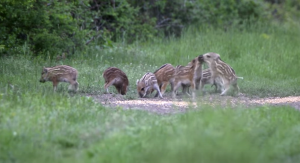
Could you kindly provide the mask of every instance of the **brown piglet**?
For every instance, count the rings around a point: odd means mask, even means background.
[[[108,92],[108,87],[111,87],[109,86],[114,85],[118,92],[119,93],[122,95],[126,95],[127,91],[127,86],[128,88],[129,82],[127,76],[123,71],[118,68],[114,67],[108,67],[103,73],[103,75],[102,75],[105,80],[105,82],[104,89],[105,87],[107,94]]]
[[[161,66],[161,67],[154,72],[155,76],[157,80],[157,82],[159,86],[161,94],[163,95],[166,90],[166,88],[174,74],[175,70],[175,68],[170,64],[168,63]],[[158,91],[157,94],[154,96],[157,97],[158,95]],[[173,89],[172,87],[171,89]]]
[[[195,92],[196,86],[201,79],[202,73],[202,67],[203,59],[199,57],[197,57],[190,62],[189,62],[187,66],[182,66],[180,65],[175,68],[175,72],[171,80],[171,84],[173,87],[172,93],[172,97],[175,98],[176,96],[177,89],[181,86],[185,89],[190,86],[192,87],[192,95],[193,99],[195,96]],[[185,91],[184,91],[184,92],[188,93]]]
[[[137,87],[137,91],[139,95],[141,98],[145,97],[149,94],[156,90],[160,98],[163,98],[158,85],[157,80],[154,74],[150,72],[147,72],[139,81],[138,79],[136,83]]]
[[[61,82],[65,82],[70,83],[69,90],[73,90],[77,91],[79,83],[77,81],[78,72],[77,71],[75,68],[65,65],[58,65],[60,66],[50,67],[47,68],[45,66],[42,71],[41,76],[40,82],[44,83],[47,81],[52,81],[53,83],[53,87],[54,91],[56,91],[58,83]]]

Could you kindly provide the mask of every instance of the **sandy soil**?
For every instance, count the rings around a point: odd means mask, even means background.
[[[177,99],[172,99],[168,93],[166,93],[163,99],[155,98],[154,99],[153,95],[147,98],[140,98],[133,100],[126,100],[123,95],[115,94],[89,95],[86,95],[93,98],[98,102],[105,106],[114,107],[121,107],[125,109],[136,109],[145,110],[162,114],[168,113],[172,113],[183,112],[189,108],[198,107],[198,105],[211,105],[213,106],[218,105],[224,107],[235,107],[239,106],[247,108],[251,106],[264,105],[288,105],[300,110],[300,96],[278,97],[269,97],[265,98],[251,97],[247,97],[246,95],[242,94],[236,97],[230,96],[220,96],[217,94],[213,94],[201,96],[196,98],[196,100],[192,101],[191,98],[184,95],[178,95]]]

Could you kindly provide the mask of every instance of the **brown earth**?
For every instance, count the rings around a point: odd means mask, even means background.
[[[269,97],[265,98],[251,97],[247,97],[246,95],[242,94],[236,97],[230,96],[221,96],[217,94],[213,94],[201,96],[198,97],[193,101],[185,95],[178,95],[177,99],[172,99],[168,93],[165,93],[163,99],[158,98],[154,98],[152,95],[147,98],[140,98],[133,100],[129,100],[125,99],[123,95],[117,94],[112,94],[90,95],[86,96],[91,97],[96,101],[106,106],[113,107],[121,107],[125,109],[134,109],[145,110],[162,114],[171,113],[184,112],[187,108],[191,108],[203,105],[219,106],[226,107],[243,107],[247,108],[251,106],[275,105],[288,105],[300,110],[300,96],[278,97]]]

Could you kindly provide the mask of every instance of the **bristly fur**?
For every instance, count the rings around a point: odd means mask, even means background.
[[[217,82],[213,80],[212,81],[211,71],[210,69],[206,69],[202,71],[202,76],[201,81],[200,90],[203,90],[204,85],[208,84],[212,84],[210,85],[215,86],[215,92],[217,92],[220,87],[221,86],[217,85]]]
[[[175,68],[170,64],[168,63],[161,66],[161,67],[154,72],[158,84],[162,95],[163,95],[165,91],[167,86],[174,74],[175,70]],[[157,94],[154,96],[157,97],[158,95],[158,91]]]
[[[69,89],[71,89],[77,91],[79,83],[78,84],[77,79],[78,73],[76,69],[70,66],[66,65],[58,65],[60,66],[48,67],[49,68],[44,67],[42,71],[40,82],[44,83],[44,82],[48,81],[52,81],[53,83],[53,87],[54,91],[56,91],[58,83],[61,82],[65,82],[70,83]]]
[[[231,84],[234,87],[237,92],[239,92],[239,88],[237,84],[237,78],[244,79],[241,77],[236,76],[234,69],[220,59],[220,55],[219,54],[210,52],[202,55],[204,61],[208,64],[211,71],[212,80],[216,82],[217,84],[221,86],[222,91],[221,95],[225,95],[229,89]]]
[[[163,65],[155,71],[154,74],[160,70],[170,64],[167,64],[169,63]]]
[[[192,97],[194,98],[195,91],[196,85],[200,81],[202,74],[202,64],[203,60],[201,58],[197,57],[190,62],[189,62],[187,66],[182,66],[180,65],[176,66],[174,75],[171,81],[171,82],[173,86],[172,97],[175,98],[177,89],[181,86],[186,87],[191,86],[192,88]]]
[[[140,80],[137,80],[137,91],[140,97],[145,97],[149,94],[154,90],[156,90],[158,93],[161,99],[162,98],[163,98],[160,91],[157,81],[157,80],[154,74],[150,72],[146,73]]]
[[[123,95],[125,95],[126,94],[129,83],[127,76],[121,69],[114,67],[108,67],[103,73],[103,75],[102,75],[105,80],[105,82],[104,89],[105,87],[107,94],[108,92],[108,88],[112,85],[114,85],[118,92],[119,93]]]

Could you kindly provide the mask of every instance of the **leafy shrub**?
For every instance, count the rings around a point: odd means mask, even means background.
[[[204,0],[154,0],[147,1],[133,0],[79,0],[67,1],[54,0],[50,1],[46,0],[4,0],[0,2],[0,31],[1,35],[0,44],[6,46],[0,53],[9,55],[21,53],[20,46],[24,46],[25,43],[34,55],[48,54],[52,57],[63,52],[68,53],[74,53],[75,50],[83,51],[87,45],[90,45],[102,48],[112,46],[112,42],[119,40],[130,43],[136,40],[148,40],[158,36],[169,36],[171,35],[180,36],[184,28],[191,26],[220,28],[226,30],[233,27],[238,27],[238,29],[245,29],[253,24],[268,21],[272,19],[283,21],[287,21],[296,24],[294,20],[298,20],[300,5],[299,0],[271,1],[273,0],[225,0],[220,1]]]
[[[11,55],[10,54],[18,53],[19,48],[14,48],[23,45],[25,41],[34,54],[38,55],[46,52],[51,54],[51,56],[61,51],[68,51],[71,47],[75,47],[75,43],[73,38],[77,32],[77,34],[81,32],[77,27],[76,21],[73,20],[70,13],[70,7],[71,3],[66,3],[55,0],[50,2],[46,0],[32,1],[34,0],[24,0],[26,1],[17,0],[13,1],[5,0],[0,2],[0,19],[2,20],[0,24],[0,30],[3,34],[0,43],[1,44],[5,45],[5,49],[3,53]]]

